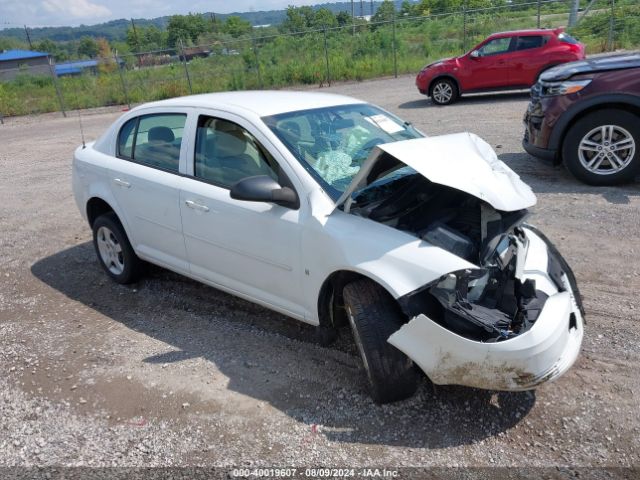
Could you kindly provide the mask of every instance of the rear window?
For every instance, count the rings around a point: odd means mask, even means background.
[[[563,32],[558,35],[558,39],[562,42],[570,44],[578,44],[579,42],[573,37]]]

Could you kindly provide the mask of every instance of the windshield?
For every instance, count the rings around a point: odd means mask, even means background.
[[[422,137],[423,135],[407,123],[377,107],[367,104],[333,106],[319,109],[291,112],[263,118],[264,122],[279,138],[333,199],[337,200],[350,184],[375,145]]]

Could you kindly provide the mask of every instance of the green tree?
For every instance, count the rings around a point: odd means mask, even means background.
[[[409,16],[414,16],[415,14],[415,5],[408,1],[409,0],[404,0],[402,3],[400,8],[398,12],[398,16],[402,17]]]
[[[343,26],[350,25],[352,22],[351,16],[348,12],[344,11],[341,11],[336,15],[336,19],[339,26]]]
[[[57,61],[63,61],[68,59],[69,57],[68,53],[62,49],[60,47],[57,43],[49,39],[44,39],[34,44],[33,49],[36,51],[47,53],[51,56]]]
[[[146,51],[163,49],[167,47],[167,32],[161,30],[154,25],[150,25],[150,26],[142,30],[141,35],[142,45],[144,50]]]
[[[314,12],[312,23],[312,27],[315,29],[328,28],[332,28],[338,26],[338,22],[336,17],[333,12],[326,8],[323,7]]]
[[[19,49],[26,50],[29,46],[24,42],[20,41],[15,38],[11,37],[0,37],[0,51],[5,50]]]
[[[237,16],[229,16],[226,20],[223,26],[223,32],[237,38],[243,35],[250,34],[252,30],[252,26],[250,22],[241,18]]]
[[[79,56],[92,58],[96,57],[99,51],[99,47],[96,41],[92,37],[85,36],[80,40],[77,51]]]
[[[373,16],[371,20],[373,23],[378,22],[389,21],[393,20],[395,14],[395,10],[394,3],[390,0],[384,0],[377,10]]]
[[[282,30],[288,32],[301,32],[313,27],[315,14],[312,8],[308,6],[299,7],[289,6],[286,11],[286,18],[282,24]]]
[[[208,31],[210,25],[201,15],[188,13],[188,15],[177,15],[171,16],[167,25],[167,45],[170,47],[176,47],[181,39],[186,44],[196,43],[200,35]]]

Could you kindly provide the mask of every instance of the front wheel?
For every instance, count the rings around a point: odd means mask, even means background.
[[[405,319],[394,299],[380,286],[369,280],[363,279],[352,282],[345,286],[343,293],[347,314],[355,342],[361,357],[367,375],[371,397],[378,403],[387,403],[407,398],[415,392],[418,384],[418,375],[412,361],[402,352],[387,342],[388,338],[401,327]]]
[[[136,281],[142,270],[142,261],[137,257],[117,216],[112,212],[100,216],[94,221],[93,228],[93,235],[94,245],[97,255],[102,267],[111,278],[118,283],[123,284],[127,284]]]
[[[590,185],[613,185],[632,181],[640,170],[640,117],[623,110],[608,109],[593,112],[578,120],[569,130],[564,140],[562,153],[565,164],[568,169],[576,178]]]
[[[454,82],[449,79],[443,78],[435,81],[431,87],[430,94],[433,102],[438,105],[447,105],[456,101],[459,94],[458,89]]]

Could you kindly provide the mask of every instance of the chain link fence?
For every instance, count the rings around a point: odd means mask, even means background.
[[[275,88],[304,84],[329,85],[335,81],[355,80],[417,72],[427,63],[445,57],[461,55],[493,32],[537,27],[554,28],[568,25],[570,1],[562,0],[527,0],[501,7],[434,12],[427,16],[413,17],[399,16],[380,22],[359,22],[346,26],[275,35],[260,35],[260,29],[254,28],[250,37],[192,47],[179,44],[174,48],[72,62],[34,66],[26,65],[0,71],[0,116],[19,115],[107,106],[134,104],[184,95],[219,91]],[[640,48],[640,5],[634,2],[618,5],[611,0],[593,0],[584,11],[578,12],[579,23],[568,31],[587,44],[587,53]]]

